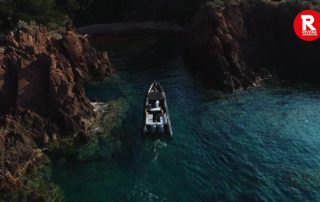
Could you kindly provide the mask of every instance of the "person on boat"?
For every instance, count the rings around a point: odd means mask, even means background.
[[[153,122],[158,122],[159,116],[158,112],[155,110],[156,109],[160,107],[160,103],[159,100],[156,100],[153,106],[153,109],[150,110],[153,111],[153,116],[154,114],[153,118]],[[154,112],[153,110],[154,109]]]
[[[155,108],[158,108],[160,104],[160,101],[158,100],[156,100],[155,104]]]

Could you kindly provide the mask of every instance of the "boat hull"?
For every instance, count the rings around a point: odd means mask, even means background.
[[[161,86],[158,82],[153,82],[146,93],[144,107],[143,115],[142,134],[143,137],[172,137],[173,135],[170,117],[165,93]]]

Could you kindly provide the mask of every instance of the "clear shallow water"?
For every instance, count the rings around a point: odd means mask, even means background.
[[[119,74],[105,81],[90,85],[87,90],[89,97],[105,102],[118,99],[128,108],[123,113],[117,130],[113,131],[113,136],[102,134],[96,139],[94,154],[85,161],[74,161],[62,160],[55,162],[53,170],[53,179],[62,189],[67,201],[289,201],[320,200],[320,91],[297,88],[286,88],[275,85],[270,85],[217,99],[214,92],[205,89],[194,81],[191,72],[187,69],[178,46],[173,41],[149,39],[110,44],[103,40],[96,41],[98,48],[102,49],[106,47]],[[141,141],[140,130],[144,93],[150,82],[156,79],[161,82],[167,94],[173,127],[174,137],[172,141]]]

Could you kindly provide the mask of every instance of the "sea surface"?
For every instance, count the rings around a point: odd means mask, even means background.
[[[287,86],[276,84],[270,84],[254,89],[218,97],[216,92],[209,89],[193,76],[184,59],[181,45],[176,38],[137,38],[122,40],[100,38],[92,41],[97,48],[108,52],[117,73],[109,79],[91,84],[87,87],[87,94],[93,100],[106,103],[115,99],[117,104],[113,109],[118,111],[114,129],[98,133],[94,140],[83,147],[80,160],[58,160],[54,163],[52,178],[61,188],[67,201],[140,201],[261,201],[320,201],[320,91],[310,86]],[[159,81],[165,89],[167,95],[174,135],[173,140],[141,140],[141,125],[144,94],[153,79]]]

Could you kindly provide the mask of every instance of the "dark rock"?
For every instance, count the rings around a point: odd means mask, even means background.
[[[280,1],[256,1],[252,0],[248,1],[235,0],[233,1],[226,1],[222,4],[208,3],[200,8],[194,18],[190,39],[190,56],[195,72],[202,73],[206,81],[210,83],[213,88],[226,91],[233,91],[239,89],[244,89],[258,85],[260,81],[272,75],[288,80],[296,81],[319,82],[316,76],[320,71],[317,67],[318,63],[316,55],[320,48],[319,41],[313,42],[306,42],[302,41],[296,37],[293,31],[293,21],[295,16],[302,10],[307,8],[302,1],[292,1],[288,2]]]

